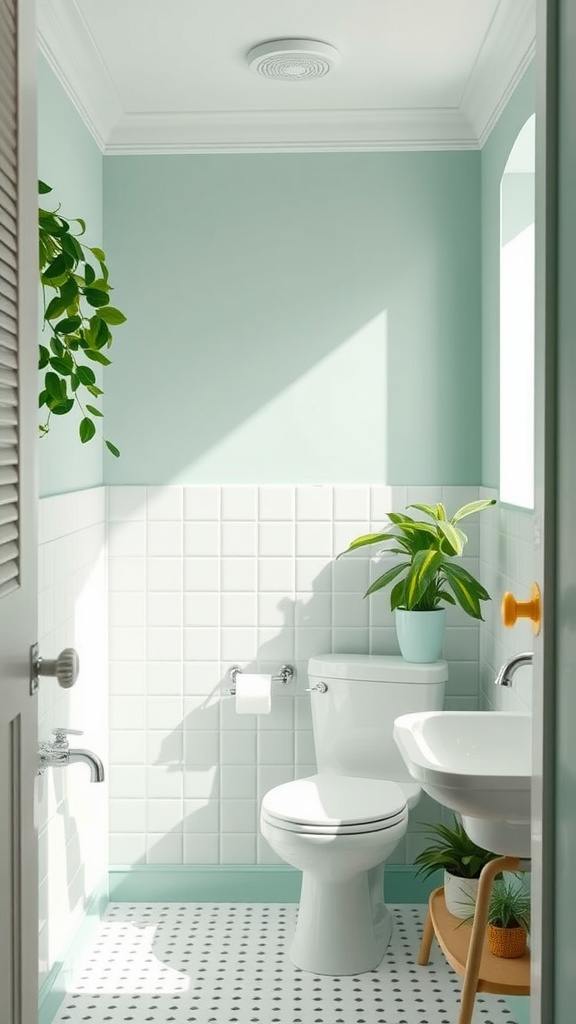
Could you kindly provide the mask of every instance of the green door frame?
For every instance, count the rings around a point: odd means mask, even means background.
[[[537,0],[537,119],[536,396],[536,455],[535,576],[543,591],[544,628],[534,647],[533,933],[532,1024],[565,1024],[574,1019],[574,966],[576,962],[576,887],[573,880],[576,857],[576,536],[574,515],[576,490],[576,0]]]

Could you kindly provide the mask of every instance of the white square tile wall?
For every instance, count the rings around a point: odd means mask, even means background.
[[[480,569],[483,581],[493,599],[486,609],[485,621],[480,634],[480,677],[482,706],[488,709],[507,711],[530,711],[532,706],[532,670],[530,666],[521,668],[515,675],[512,687],[495,687],[493,681],[501,665],[508,657],[521,651],[531,651],[533,647],[532,624],[527,620],[519,620],[513,629],[506,629],[501,622],[500,605],[503,594],[509,590],[520,600],[528,600],[534,576],[534,512],[498,506],[482,519],[480,539]],[[480,497],[497,497],[496,492],[483,488]]]
[[[258,804],[266,789],[315,770],[306,670],[309,657],[328,652],[398,653],[387,593],[365,601],[362,596],[375,573],[382,571],[369,551],[335,562],[335,557],[356,535],[380,528],[385,511],[404,508],[408,501],[446,500],[455,507],[477,497],[477,488],[404,488],[347,486],[183,487],[110,487],[110,709],[111,863],[269,863],[276,859],[258,833]],[[452,665],[446,706],[476,708],[478,695],[478,626],[458,611],[450,612],[445,649]],[[275,672],[284,661],[297,665],[298,681],[288,689],[276,684],[270,716],[236,715],[227,673],[234,664],[250,671]],[[478,571],[478,537],[472,526],[469,567]],[[396,859],[401,862],[409,845],[404,844]]]
[[[39,505],[39,618],[38,638],[42,657],[53,658],[65,647],[76,647],[80,658],[80,675],[73,689],[62,690],[52,678],[42,678],[38,698],[38,736],[41,741],[52,740],[52,729],[59,726],[85,730],[83,737],[70,737],[70,744],[92,749],[108,765],[108,680],[106,542],[106,489],[100,488],[42,499]],[[64,769],[48,769],[36,782],[36,811],[40,848],[39,897],[40,902],[39,967],[41,984],[75,934],[88,900],[106,875],[108,863],[107,839],[108,827],[107,784],[90,784],[87,766],[77,764]],[[120,628],[131,629],[143,612],[134,599],[139,595],[127,591],[123,599],[114,605],[114,614],[124,625]],[[145,700],[134,681],[133,695],[124,699],[139,702],[139,715],[145,710]],[[115,708],[118,725],[127,720],[128,706]],[[136,785],[135,779],[118,780],[121,792]],[[121,510],[123,515],[132,516],[134,509],[126,504]],[[127,502],[134,498],[127,491],[121,497]]]

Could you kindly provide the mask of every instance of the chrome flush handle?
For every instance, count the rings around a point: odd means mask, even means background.
[[[318,692],[323,694],[328,691],[328,685],[324,682],[320,682],[310,687],[306,688],[306,692]]]

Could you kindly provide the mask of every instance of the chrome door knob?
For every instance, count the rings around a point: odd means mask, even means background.
[[[55,676],[61,688],[70,688],[75,684],[79,673],[79,656],[74,648],[65,648],[56,659],[46,659],[37,655],[37,647],[32,663],[33,681],[38,685],[38,676]]]

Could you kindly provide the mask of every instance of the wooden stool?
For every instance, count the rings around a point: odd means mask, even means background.
[[[504,959],[493,956],[488,949],[486,931],[490,899],[495,876],[502,871],[523,871],[518,858],[502,857],[492,861],[484,867],[481,873],[473,923],[469,924],[449,913],[446,908],[443,887],[432,891],[418,959],[419,965],[428,965],[432,940],[435,935],[448,962],[459,975],[464,977],[460,1011],[457,1024],[471,1024],[476,992],[519,996],[530,994],[530,957],[529,950],[521,959]]]

